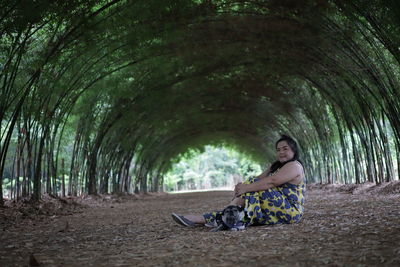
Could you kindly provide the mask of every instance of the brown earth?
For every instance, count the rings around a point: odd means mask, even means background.
[[[223,191],[177,194],[152,194],[141,196],[101,196],[86,198],[64,199],[45,197],[38,207],[26,202],[8,203],[8,207],[0,209],[0,266],[28,266],[29,262],[43,266],[231,266],[318,266],[322,265],[335,266],[400,266],[400,182],[377,186],[370,184],[360,186],[348,185],[337,186],[327,185],[308,185],[305,214],[300,224],[271,226],[254,226],[238,232],[229,231],[209,232],[208,227],[186,228],[175,223],[171,218],[171,212],[184,213],[200,213],[224,207],[233,192]]]

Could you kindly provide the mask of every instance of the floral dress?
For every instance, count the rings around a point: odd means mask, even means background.
[[[262,225],[285,224],[295,223],[299,222],[302,217],[304,210],[304,199],[306,188],[305,182],[303,181],[297,185],[289,183],[286,183],[276,187],[266,190],[246,193],[240,196],[245,200],[245,216],[244,223],[247,225]],[[206,221],[206,225],[211,225],[215,224],[215,219],[219,211],[203,214]],[[243,183],[245,184],[249,184],[259,180],[256,178],[251,178]]]

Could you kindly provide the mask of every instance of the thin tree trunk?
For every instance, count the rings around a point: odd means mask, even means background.
[[[45,129],[43,135],[40,139],[39,148],[35,161],[36,161],[35,167],[35,171],[33,179],[34,179],[33,196],[34,201],[39,201],[41,197],[41,187],[42,183],[41,182],[42,166],[42,162],[43,152],[44,148],[47,129]]]
[[[19,178],[21,175],[20,171],[21,165],[20,167],[21,159],[21,153],[22,155],[21,149],[22,151],[21,142],[21,137],[20,132],[19,130],[17,146],[17,150],[16,155],[17,155],[16,159],[17,161],[16,172],[16,190],[17,194],[16,195],[16,199],[19,200],[20,194],[20,183]]]
[[[46,177],[46,190],[47,194],[51,195],[53,190],[52,191],[53,185],[52,187],[51,166],[51,159],[49,149],[50,151],[49,144],[49,140],[47,139],[46,138],[44,151],[44,156],[43,165],[46,166],[46,174],[44,174],[44,177]]]
[[[359,158],[360,160],[357,150],[357,144],[355,143],[355,139],[352,132],[351,132],[350,136],[352,141],[353,151],[354,164],[355,176],[355,182],[356,184],[360,184],[360,180],[359,163]]]
[[[62,181],[62,197],[65,197],[66,196],[65,187],[65,165],[64,158],[61,159],[61,163],[62,175],[61,173]]]

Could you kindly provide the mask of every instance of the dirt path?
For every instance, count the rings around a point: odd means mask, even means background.
[[[57,216],[46,216],[36,220],[24,220],[16,224],[0,229],[0,266],[27,266],[31,253],[42,266],[209,266],[317,266],[321,265],[338,266],[358,265],[363,266],[400,266],[400,194],[381,195],[339,193],[320,189],[309,190],[307,197],[306,213],[301,223],[293,225],[265,226],[250,227],[244,231],[211,233],[207,228],[185,228],[173,222],[170,216],[170,212],[187,213],[193,211],[204,212],[224,206],[232,193],[224,191],[155,196],[139,198],[130,197],[100,202],[71,215]]]

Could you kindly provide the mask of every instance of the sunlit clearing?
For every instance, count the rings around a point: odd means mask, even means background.
[[[261,173],[261,169],[259,165],[250,160],[248,157],[233,150],[219,147],[205,146],[205,153],[199,153],[189,158],[185,158],[175,165],[170,172],[167,173],[165,177],[164,190],[169,192],[176,191],[201,190],[210,190],[215,189],[228,190],[232,190],[235,184],[244,180],[249,177],[257,175]]]

